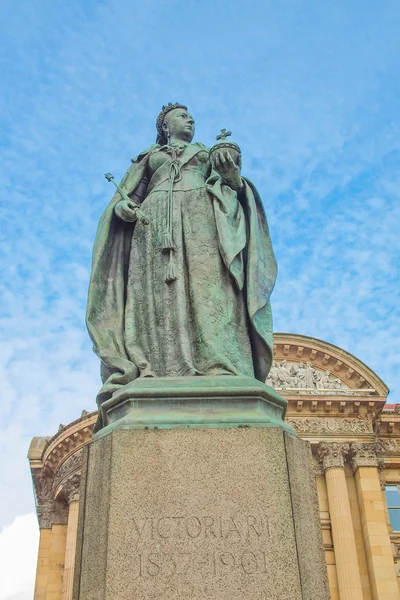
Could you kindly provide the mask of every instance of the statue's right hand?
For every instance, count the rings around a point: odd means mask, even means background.
[[[114,211],[117,216],[121,219],[126,222],[135,222],[137,219],[137,213],[138,207],[132,202],[123,199],[118,202],[115,206]]]

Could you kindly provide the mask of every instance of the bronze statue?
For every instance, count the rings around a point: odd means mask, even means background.
[[[193,143],[195,121],[184,105],[170,104],[163,108],[157,119],[157,142],[134,159],[100,220],[95,242],[87,312],[87,326],[102,367],[103,387],[98,397],[99,404],[111,397],[114,392],[139,377],[170,377],[242,375],[265,381],[271,365],[273,344],[270,299],[276,276],[276,264],[262,202],[254,185],[242,176],[239,146],[224,139],[230,132],[222,131],[221,140],[209,151],[202,143]]]

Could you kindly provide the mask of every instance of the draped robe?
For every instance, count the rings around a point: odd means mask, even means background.
[[[172,255],[177,274],[177,280],[167,283],[164,275],[169,253],[163,252],[161,240],[165,224],[171,159],[164,148],[155,144],[135,158],[121,182],[121,187],[134,201],[139,202],[150,223],[126,223],[116,216],[114,209],[121,196],[118,191],[100,218],[94,245],[86,322],[95,350],[101,361],[103,386],[98,395],[99,404],[111,397],[114,392],[141,376],[246,375],[264,382],[271,366],[273,345],[270,297],[275,283],[277,268],[263,206],[257,190],[249,180],[242,178],[244,188],[237,194],[211,169],[207,148],[198,142],[187,147],[178,159],[180,174],[173,186],[172,219],[174,249]]]

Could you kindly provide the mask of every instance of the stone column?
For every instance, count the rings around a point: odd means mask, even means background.
[[[53,494],[53,475],[49,471],[33,473],[33,481],[36,499],[36,509],[40,533],[38,556],[34,595],[34,600],[46,600],[49,578],[51,578],[52,558],[52,528],[55,510]]]
[[[344,460],[349,451],[349,444],[328,443],[319,443],[319,455],[324,468],[327,488],[329,508],[331,523],[340,600],[363,600],[362,586],[358,563],[356,545],[345,474],[344,467]]]
[[[63,492],[69,506],[66,545],[64,569],[62,593],[61,600],[71,600],[73,591],[74,569],[78,521],[79,501],[80,474],[76,473],[63,484]]]
[[[46,600],[61,600],[64,566],[66,542],[66,535],[67,527],[65,524],[53,523],[51,533],[49,563],[49,567],[47,577]]]
[[[34,595],[34,600],[46,600],[47,581],[49,568],[51,537],[52,532],[51,527],[52,505],[50,504],[42,504],[37,506],[37,510],[40,532],[36,577]]]
[[[373,443],[351,443],[351,459],[356,485],[358,503],[360,512],[363,536],[366,555],[372,595],[373,600],[398,600],[398,589],[393,562],[393,556],[386,519],[385,508],[382,496],[378,466],[378,461]]]

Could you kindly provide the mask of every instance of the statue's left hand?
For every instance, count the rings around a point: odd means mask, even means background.
[[[231,156],[228,150],[222,149],[212,154],[212,167],[231,188],[236,190],[241,188],[243,184],[241,177],[241,171],[240,167]]]

